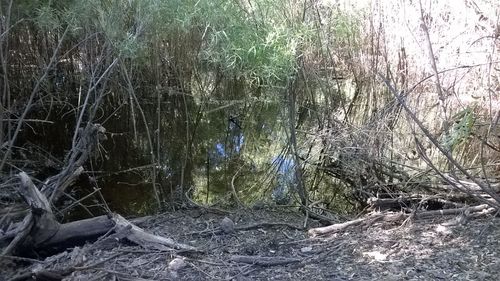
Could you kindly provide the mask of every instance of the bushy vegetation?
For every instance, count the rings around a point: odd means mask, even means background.
[[[2,105],[2,172],[7,179],[17,172],[10,164],[18,158],[16,142],[25,118],[34,112],[35,107],[50,111],[49,101],[65,107],[64,111],[76,121],[69,125],[74,132],[73,145],[81,125],[107,119],[98,117],[101,110],[106,117],[120,108],[127,108],[127,120],[133,128],[134,140],[142,161],[149,162],[153,168],[147,175],[154,188],[158,205],[179,188],[180,198],[193,193],[200,202],[209,197],[208,182],[196,180],[204,177],[203,171],[196,171],[193,163],[209,156],[210,140],[223,142],[221,136],[203,127],[213,126],[223,131],[234,113],[253,131],[244,130],[246,149],[242,149],[240,159],[228,158],[222,167],[235,176],[220,176],[218,181],[226,193],[252,199],[242,201],[246,204],[269,195],[277,180],[267,172],[276,170],[268,159],[278,156],[293,157],[298,167],[294,172],[309,197],[300,196],[304,205],[308,201],[321,201],[328,207],[345,211],[366,205],[368,198],[380,194],[412,193],[420,186],[432,187],[441,174],[457,170],[435,145],[440,145],[465,166],[471,161],[476,165],[474,174],[486,178],[498,176],[498,122],[494,105],[498,103],[498,74],[492,71],[498,39],[480,43],[489,48],[490,58],[475,65],[433,65],[422,53],[430,53],[431,62],[436,54],[418,47],[400,30],[402,19],[395,19],[387,3],[356,7],[324,1],[266,0],[243,1],[235,0],[150,0],[28,1],[2,1],[2,36],[0,40],[3,90]],[[451,18],[412,4],[394,4],[393,10],[412,9],[429,17],[408,16],[408,29],[423,42],[428,38],[438,41],[437,34],[426,37],[417,27],[430,23],[439,33]],[[482,92],[477,102],[465,104],[460,95],[475,88]],[[183,138],[168,145],[160,143],[174,129]],[[478,82],[472,70],[485,67],[490,70],[487,78]],[[279,102],[274,116],[262,104]],[[179,174],[168,184],[161,182],[162,174]],[[499,28],[498,22],[488,21],[485,33]],[[431,137],[415,125],[418,120],[430,131]],[[274,142],[264,135],[270,129],[279,141]],[[236,171],[230,165],[243,165],[243,176]],[[196,184],[207,185],[206,190],[192,191]],[[165,107],[160,102],[178,96]],[[421,171],[433,166],[432,176]],[[472,35],[464,40],[476,46]],[[168,152],[181,164],[172,164]],[[263,149],[258,147],[263,140],[269,144]],[[261,180],[246,176],[257,173]],[[255,113],[270,114],[260,119]],[[218,124],[212,116],[220,113]],[[162,121],[161,116],[167,116],[170,121]],[[433,91],[446,93],[438,97]]]

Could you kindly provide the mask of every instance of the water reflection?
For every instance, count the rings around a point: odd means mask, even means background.
[[[215,144],[213,149],[209,151],[210,163],[210,168],[214,168],[217,169],[221,167],[221,164],[232,157],[234,157],[240,153],[244,144],[245,140],[242,128],[239,121],[236,117],[230,116],[228,119],[228,127],[226,136],[225,141],[220,141]]]
[[[296,184],[295,163],[291,156],[279,156],[273,158],[272,165],[277,167],[276,179],[276,185],[273,190],[271,195],[273,200],[279,205],[283,205],[291,203],[293,193],[296,189]]]
[[[240,199],[247,202],[269,191],[276,202],[285,204],[289,201],[294,182],[293,159],[277,156],[286,143],[280,124],[280,107],[278,103],[272,103],[252,99],[226,107],[221,110],[213,111],[208,110],[196,119],[200,106],[200,101],[190,98],[176,96],[163,96],[159,107],[157,102],[147,98],[141,99],[141,107],[147,123],[142,122],[137,113],[131,110],[130,105],[118,108],[108,105],[116,104],[116,100],[104,105],[102,109],[102,114],[98,120],[107,130],[109,136],[86,169],[97,181],[91,185],[82,181],[77,183],[77,197],[83,197],[98,188],[111,209],[125,215],[143,215],[156,210],[153,189],[153,178],[161,194],[165,206],[171,203],[176,190],[191,191],[188,195],[201,202],[213,202],[219,197],[230,193],[231,183],[237,189]],[[23,139],[44,147],[52,154],[61,158],[70,147],[70,142],[73,130],[71,126],[73,118],[65,118],[47,128],[34,130],[34,134],[24,134]],[[95,203],[95,197],[83,202],[94,215],[102,213],[104,209]],[[277,183],[273,185],[273,179],[269,172],[273,167],[277,167]],[[88,216],[86,210],[73,211],[72,216]],[[152,139],[153,148],[148,140],[148,131]],[[152,163],[152,152],[156,163]]]

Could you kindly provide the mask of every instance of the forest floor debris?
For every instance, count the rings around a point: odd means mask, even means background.
[[[281,209],[235,210],[229,214],[214,214],[207,210],[193,209],[151,216],[139,223],[140,227],[151,233],[171,238],[202,250],[202,252],[188,252],[169,250],[152,250],[129,244],[119,243],[112,245],[100,243],[90,243],[38,261],[27,259],[21,260],[14,257],[5,257],[0,260],[0,280],[24,280],[33,272],[42,271],[55,280],[145,280],[496,280],[500,279],[500,218],[477,218],[461,223],[454,223],[454,217],[448,216],[425,220],[389,222],[385,221],[375,222],[367,226],[355,226],[330,235],[312,238],[307,235],[307,229],[301,230],[304,219],[302,214]],[[234,222],[234,230],[230,232],[220,231],[220,224],[226,217]],[[309,221],[308,229],[320,226],[315,221]]]

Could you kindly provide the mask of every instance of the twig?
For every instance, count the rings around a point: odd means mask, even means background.
[[[126,80],[128,85],[128,89],[131,100],[133,99],[137,105],[137,107],[141,115],[146,133],[147,138],[150,148],[150,152],[152,167],[152,186],[155,197],[156,202],[158,209],[161,205],[161,199],[159,191],[156,185],[156,161],[153,142],[146,117],[144,112],[136,95],[135,94],[133,85],[129,75],[126,68],[122,64],[121,66],[122,72]]]
[[[500,209],[500,197],[495,193],[491,191],[491,189],[480,182],[457,162],[450,153],[441,146],[436,139],[428,130],[423,124],[417,117],[398,93],[398,92],[389,82],[385,77],[380,74],[378,75],[386,85],[390,91],[397,100],[403,107],[407,113],[433,145],[448,159],[450,163],[454,166],[467,177],[476,184],[481,187],[482,190],[495,199],[496,203],[486,200],[482,200],[482,198],[475,196],[475,198],[487,204],[496,209]],[[442,173],[435,167],[431,166],[433,169],[441,175],[445,181],[450,182],[447,178],[442,176]]]
[[[287,264],[300,262],[304,260],[301,258],[297,258],[275,257],[252,256],[250,256],[234,255],[230,257],[231,261],[240,263],[244,263],[263,266],[288,265]]]
[[[242,203],[237,194],[236,189],[234,183],[235,180],[237,176],[243,168],[246,165],[241,165],[240,167],[233,176],[231,180],[231,190],[234,197],[234,198],[239,206],[243,208],[245,207],[243,203]]]
[[[23,119],[25,120],[18,119],[6,118],[1,119],[4,121],[12,121],[19,122],[17,121],[30,122],[34,122],[43,123],[54,124],[54,122],[52,121],[37,119]]]
[[[4,155],[0,164],[0,171],[3,170],[5,163],[12,152],[12,148],[22,127],[23,121],[26,117],[31,108],[33,101],[35,96],[38,92],[42,82],[46,79],[52,66],[55,62],[59,51],[62,45],[64,39],[70,27],[67,27],[61,37],[55,50],[54,51],[52,56],[42,76],[37,81],[26,104],[25,108],[22,114],[19,118],[19,121],[17,125],[13,135],[9,143],[9,146]]]
[[[0,259],[7,259],[23,261],[27,262],[36,263],[45,263],[45,261],[34,259],[23,257],[18,256],[4,255],[0,255]]]
[[[261,222],[263,223],[258,223],[246,226],[241,226],[235,227],[235,230],[248,230],[258,228],[266,227],[285,226],[289,228],[295,229],[298,230],[303,230],[306,228],[297,226],[287,223],[283,223],[265,222]]]

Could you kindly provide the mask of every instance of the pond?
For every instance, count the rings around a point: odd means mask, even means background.
[[[121,97],[107,96],[95,121],[107,129],[106,140],[102,141],[86,169],[91,177],[82,177],[76,184],[76,188],[70,189],[65,199],[67,206],[75,201],[71,198],[87,198],[74,207],[68,208],[64,214],[67,218],[92,216],[104,212],[102,201],[94,190],[99,189],[109,209],[125,215],[143,215],[167,208],[182,197],[179,192],[186,194],[194,201],[205,204],[235,202],[233,187],[239,200],[247,204],[266,198],[280,204],[289,203],[294,180],[293,163],[287,155],[286,116],[280,99],[266,100],[250,95],[244,97],[241,93],[221,94],[215,98],[205,99],[193,95],[174,93],[176,94],[142,95],[139,106]],[[54,160],[37,176],[42,180],[49,175],[57,173],[62,164],[56,159],[62,159],[70,148],[76,119],[75,102],[35,110],[31,117],[50,120],[54,123],[38,123],[23,131],[19,139],[20,146],[33,146],[40,150],[43,158]],[[161,207],[157,203],[153,183],[159,192]]]

